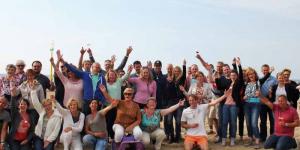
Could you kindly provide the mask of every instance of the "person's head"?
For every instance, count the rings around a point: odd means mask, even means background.
[[[96,100],[92,100],[89,105],[89,107],[91,111],[92,112],[96,112],[98,110],[99,106],[99,102]]]
[[[144,81],[152,82],[152,76],[149,68],[147,67],[142,67],[140,75],[141,79],[146,80]]]
[[[278,96],[278,97],[277,101],[278,99],[278,104],[281,109],[284,109],[289,107],[289,105],[287,101],[288,100],[286,95],[282,95]]]
[[[101,68],[100,63],[96,62],[92,64],[91,71],[92,74],[96,74],[100,73]]]
[[[147,100],[146,108],[152,109],[156,109],[157,104],[156,99],[155,97],[149,97]]]
[[[224,64],[223,67],[223,74],[227,77],[231,76],[230,75],[230,72],[231,70],[229,65],[228,64]]]
[[[51,99],[45,99],[43,100],[42,101],[42,105],[44,108],[47,114],[51,112],[53,109],[53,104]]]
[[[258,76],[257,73],[253,68],[249,67],[246,71],[247,77],[247,81],[250,82],[256,82],[258,80]]]
[[[16,63],[16,71],[19,72],[24,72],[25,65],[26,65],[24,61],[22,60],[17,60]]]
[[[0,110],[4,110],[2,109],[6,108],[7,104],[7,100],[4,96],[0,96]]]
[[[116,71],[111,69],[106,73],[106,77],[105,75],[106,79],[107,82],[112,82],[112,83],[116,82],[118,75]]]
[[[80,110],[81,109],[81,105],[79,101],[80,100],[77,100],[73,98],[69,99],[69,100],[67,104],[67,108],[71,111],[69,112],[75,112]]]
[[[196,64],[192,64],[194,65],[191,65],[191,74],[194,76],[199,70],[197,65]]]
[[[192,94],[188,96],[188,101],[190,105],[191,108],[196,108],[198,103],[197,99],[198,99],[196,95]]]
[[[223,73],[223,69],[224,63],[222,61],[218,61],[217,63],[216,70],[221,76]]]
[[[40,74],[42,67],[42,63],[40,61],[36,60],[37,61],[33,61],[32,65],[32,69],[33,69],[35,73],[36,71],[36,74]]]
[[[6,71],[8,75],[14,75],[16,71],[16,69],[15,65],[12,64],[8,64],[6,67]]]
[[[231,82],[232,81],[236,81],[238,78],[238,72],[235,70],[231,70],[230,75]]]
[[[21,99],[19,102],[19,103],[18,107],[20,112],[26,112],[30,104],[28,100],[26,99]]]
[[[244,82],[248,82],[247,75],[247,70],[245,69],[241,70],[243,71],[243,76]]]
[[[279,84],[284,84],[285,83],[284,76],[283,72],[279,72],[278,74],[277,72],[277,80]]]
[[[200,71],[196,73],[195,76],[195,77],[199,84],[200,83],[204,83],[205,81],[205,77],[203,72]]]
[[[156,73],[160,73],[161,72],[162,64],[160,60],[156,60],[154,63],[154,70]]]
[[[170,75],[172,75],[173,71],[173,65],[172,64],[168,64],[167,67],[167,73]]]
[[[112,63],[111,60],[105,60],[104,62],[104,66],[106,71],[110,70],[112,66],[111,63]]]
[[[30,81],[34,80],[36,76],[36,72],[32,69],[27,69],[25,75],[26,73],[26,77],[28,81]]]
[[[264,64],[263,66],[262,64],[261,70],[264,76],[265,76],[270,72],[270,68],[268,64]]]
[[[285,68],[282,72],[284,76],[284,79],[287,83],[288,82],[291,74],[291,70],[287,68]]]
[[[139,74],[140,74],[141,68],[142,67],[141,62],[137,60],[138,61],[134,61],[133,66],[135,70],[136,73]]]
[[[124,76],[125,75],[125,71],[121,69],[122,70],[118,70],[118,75],[120,78]]]
[[[173,74],[176,80],[178,80],[182,75],[182,71],[180,67],[179,66],[175,66],[173,70]],[[195,75],[197,73],[196,71]]]
[[[187,76],[193,75],[192,74],[191,67],[188,67],[187,70]]]
[[[123,93],[124,95],[125,100],[132,100],[134,95],[134,89],[132,88],[126,88]]]
[[[83,66],[84,70],[89,71],[90,71],[90,70],[92,63],[90,60],[84,60],[83,62]]]
[[[68,78],[71,79],[77,79],[78,78],[75,73],[67,69],[66,73]],[[74,68],[78,68],[77,67],[71,64],[71,66],[73,66]]]
[[[63,63],[60,63],[60,66],[59,64],[61,72],[65,74],[66,76],[66,74],[68,71],[68,70],[64,65]]]

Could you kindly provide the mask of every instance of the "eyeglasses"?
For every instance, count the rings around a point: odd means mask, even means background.
[[[124,93],[124,95],[131,96],[134,94],[132,93]]]
[[[24,67],[26,65],[15,65],[18,67]]]

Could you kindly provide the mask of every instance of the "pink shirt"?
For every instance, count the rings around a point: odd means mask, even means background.
[[[289,106],[288,109],[282,111],[278,105],[279,104],[274,104],[273,107],[273,111],[275,118],[275,133],[273,133],[277,136],[287,136],[294,137],[294,127],[289,127],[281,126],[279,125],[279,121],[281,120],[285,123],[290,123],[294,122],[294,121],[299,119],[299,118],[298,114],[294,108]]]
[[[128,81],[136,86],[136,91],[137,89],[134,99],[134,101],[141,104],[146,104],[149,97],[156,97],[156,88],[157,90],[156,82],[154,80],[150,83],[146,83],[148,82],[142,80],[138,77],[132,77],[134,78],[129,78]]]
[[[71,98],[73,98],[77,100],[82,101],[83,99],[83,82],[80,78],[78,81],[72,81],[63,75],[60,71],[56,71],[57,76],[59,77],[64,86],[65,90],[64,94],[64,98],[63,103],[66,108],[67,106],[68,100]]]

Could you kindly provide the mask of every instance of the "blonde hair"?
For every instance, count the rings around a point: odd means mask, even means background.
[[[67,103],[67,108],[69,109],[70,106],[72,102],[76,102],[77,106],[77,109],[80,110],[81,108],[81,102],[79,100],[72,98],[70,98]]]
[[[43,99],[41,103],[42,103],[43,107],[46,103],[49,103],[50,102],[52,106],[53,109],[54,107],[54,105],[51,99]]]
[[[258,81],[258,77],[257,72],[252,68],[250,67],[246,69],[247,81],[248,82],[250,82],[250,80],[248,76],[249,74],[254,73],[255,77],[255,80]]]
[[[175,66],[173,70],[173,74],[175,78],[175,81],[178,81],[181,77],[183,73],[182,74],[182,70],[179,66]],[[178,69],[180,73],[180,75],[176,77],[175,76],[174,72],[176,68],[177,69]]]
[[[142,67],[140,75],[140,78],[143,78],[143,74],[145,69],[147,69],[149,74],[148,81],[148,83],[151,83],[153,81],[153,77],[151,71],[148,67]]]
[[[119,76],[118,75],[118,74],[115,70],[111,69],[109,69],[105,76],[106,81],[108,82],[109,80],[109,75],[110,73],[114,73],[116,77],[116,81],[117,80]]]

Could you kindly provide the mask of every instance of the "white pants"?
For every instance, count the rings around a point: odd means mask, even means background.
[[[63,143],[64,147],[64,150],[69,150],[71,145],[71,150],[81,150],[83,149],[81,139],[81,137],[79,133],[76,133],[76,135],[74,135],[73,136],[72,131],[67,132],[67,133],[63,131],[62,132],[62,133],[60,137],[60,142]]]
[[[166,137],[164,130],[163,130],[159,128],[154,131],[150,133],[143,131],[142,138],[142,142],[143,140],[144,145],[149,145],[151,140],[155,140],[155,150],[159,150],[161,149],[161,145],[163,141]]]
[[[115,139],[114,137],[115,142],[119,143],[119,141],[120,143],[124,135],[124,127],[119,124],[114,124],[113,127],[113,129],[115,133]],[[134,138],[138,141],[141,141],[142,137],[142,132],[139,126],[135,126],[133,129],[133,134]]]

